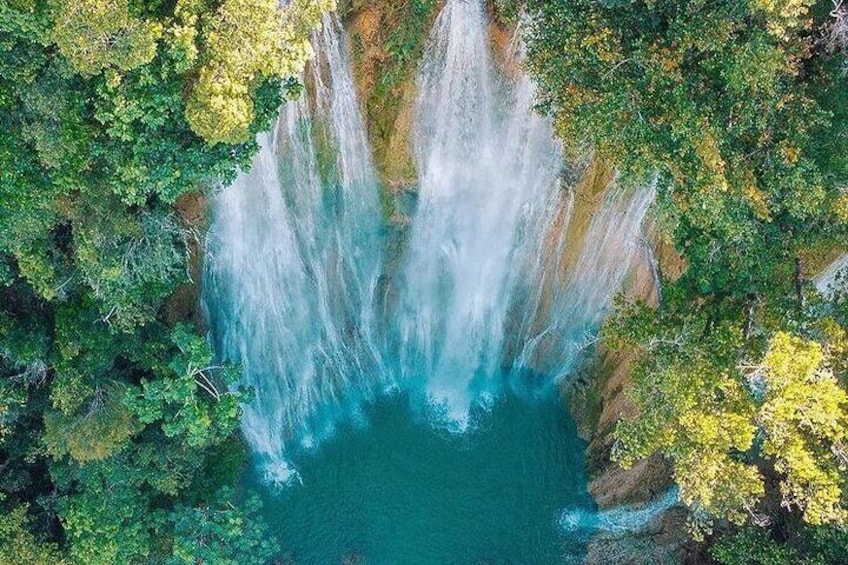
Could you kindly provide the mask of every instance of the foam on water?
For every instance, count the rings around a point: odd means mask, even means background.
[[[678,494],[676,489],[672,488],[666,494],[647,504],[623,506],[617,507],[599,512],[584,508],[570,509],[563,511],[559,520],[560,527],[565,531],[586,535],[599,531],[615,534],[623,534],[637,532],[647,526],[653,520],[678,503]]]

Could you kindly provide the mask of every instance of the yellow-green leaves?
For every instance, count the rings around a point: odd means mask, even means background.
[[[166,30],[165,42],[174,55],[177,72],[185,72],[192,68],[196,62],[199,54],[197,40],[199,32],[200,15],[206,4],[205,0],[178,0],[174,9],[174,19],[171,25]]]
[[[736,524],[742,524],[748,519],[751,510],[763,496],[765,491],[763,480],[758,470],[753,466],[731,457],[728,452],[702,445],[700,450],[692,450],[686,457],[675,462],[674,478],[680,487],[680,498],[684,504],[695,510],[697,514],[705,513],[711,516],[720,516]],[[692,521],[692,531],[696,538],[702,534],[703,522]]]
[[[784,503],[802,510],[806,521],[813,524],[844,522],[848,516],[841,504],[848,461],[845,460],[843,444],[848,433],[848,394],[840,387],[832,374],[822,366],[824,356],[820,345],[783,333],[778,333],[773,339],[763,362],[763,377],[765,388],[765,401],[759,412],[759,422],[765,433],[764,454],[775,459],[775,469],[783,475],[781,487]]]
[[[129,439],[141,430],[142,426],[128,407],[124,405],[124,387],[115,384],[98,391],[83,409],[76,414],[70,415],[57,411],[46,412],[44,418],[45,429],[44,440],[50,454],[58,458],[68,454],[77,461],[82,462],[101,460],[115,453],[126,446]]]
[[[757,428],[755,422],[755,409],[746,390],[737,375],[722,370],[708,359],[699,354],[691,357],[675,356],[673,364],[660,372],[637,375],[633,398],[641,413],[637,420],[621,422],[616,433],[618,441],[613,455],[626,467],[658,450],[674,461],[674,478],[679,487],[681,500],[700,514],[723,517],[737,523],[743,523],[748,517],[747,509],[753,508],[765,492],[762,478],[756,468],[742,461],[735,455],[752,449]]]
[[[44,543],[30,531],[32,519],[27,515],[29,505],[14,506],[11,512],[4,513],[3,518],[0,522],[0,563],[22,565],[68,565],[68,561],[62,558],[58,546],[54,543]],[[0,494],[0,503],[5,498]]]
[[[766,15],[768,30],[775,36],[782,39],[786,39],[790,33],[800,28],[808,27],[810,22],[808,15],[811,6],[815,3],[814,0],[754,0],[752,4]]]
[[[309,31],[320,23],[321,14],[336,7],[333,0],[305,0],[295,1],[282,10],[278,8],[276,0],[224,0],[216,12],[208,17],[204,26],[204,45],[205,59],[187,102],[186,116],[193,131],[211,143],[240,143],[248,140],[254,116],[253,91],[263,79],[289,77],[299,73],[312,53],[309,42]]]
[[[254,118],[253,105],[248,87],[232,80],[225,72],[217,69],[204,68],[187,102],[186,117],[193,131],[211,143],[237,143],[249,140],[249,126]]]
[[[158,40],[163,28],[159,23],[141,19],[130,14],[128,0],[56,0],[54,10],[56,15],[53,39],[63,54],[80,74],[93,75],[111,67],[127,71],[150,62],[155,55]]]
[[[254,105],[255,90],[263,81],[297,76],[312,53],[309,41],[310,31],[320,23],[323,13],[335,8],[335,0],[295,0],[280,9],[277,0],[224,0],[214,3],[203,0],[178,0],[172,14],[158,19],[145,19],[131,12],[129,0],[53,0],[54,24],[52,39],[77,72],[84,76],[92,76],[107,70],[127,72],[148,64],[154,59],[161,38],[165,50],[173,60],[174,70],[182,73],[189,86],[185,114],[191,129],[210,144],[247,142],[251,136],[250,128],[256,117]],[[109,84],[119,85],[120,75],[112,75]]]
[[[760,503],[768,493],[762,469],[770,467],[780,479],[780,505],[798,512],[810,524],[844,524],[848,517],[842,505],[845,500],[848,472],[845,444],[848,433],[848,395],[831,372],[830,358],[840,354],[832,343],[825,350],[820,344],[781,332],[774,333],[760,362],[753,364],[741,362],[746,344],[733,324],[724,322],[703,335],[702,320],[697,317],[667,318],[641,304],[620,306],[619,314],[605,328],[605,340],[612,346],[637,347],[644,355],[632,373],[633,385],[629,392],[638,413],[618,423],[613,458],[626,467],[658,451],[672,462],[681,500],[693,511],[693,533],[697,536],[708,530],[714,517],[742,524],[764,511]]]

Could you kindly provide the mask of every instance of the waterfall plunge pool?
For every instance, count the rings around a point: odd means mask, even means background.
[[[579,562],[585,550],[586,532],[570,532],[560,526],[559,518],[564,508],[593,508],[587,491],[583,455],[586,444],[578,438],[574,423],[559,397],[527,399],[510,396],[495,403],[488,412],[476,414],[474,428],[462,434],[445,431],[411,411],[404,395],[391,395],[368,407],[359,422],[340,425],[334,436],[315,449],[291,455],[302,480],[281,488],[267,485],[253,469],[247,479],[248,487],[262,494],[265,517],[284,548],[282,563],[321,565],[352,563],[374,565],[546,564]]]
[[[343,25],[331,15],[312,39],[319,61],[310,68],[312,94],[283,107],[273,132],[259,136],[260,150],[252,167],[216,198],[204,265],[204,308],[218,357],[243,366],[242,383],[257,392],[244,411],[241,428],[258,461],[245,483],[264,494],[266,515],[286,552],[280,563],[399,565],[434,564],[538,564],[578,562],[585,551],[586,534],[602,525],[587,494],[582,443],[556,389],[593,335],[632,266],[642,219],[654,196],[651,189],[628,194],[611,185],[584,233],[570,227],[576,196],[562,188],[563,155],[549,122],[533,112],[534,88],[527,76],[514,81],[500,75],[489,54],[488,22],[484,0],[448,0],[434,24],[419,70],[413,141],[419,176],[418,197],[399,256],[385,256],[377,175],[360,111]],[[501,367],[515,375],[533,371],[550,397],[507,395],[499,385]],[[473,424],[463,435],[434,427],[423,398],[436,398],[454,423],[464,423],[470,407]],[[269,470],[278,478],[295,468],[302,482],[271,488],[261,478]],[[350,403],[361,416],[357,424],[344,417]],[[501,398],[485,410],[472,408],[490,397]],[[508,56],[520,61],[520,47]],[[387,387],[401,392],[382,397]]]

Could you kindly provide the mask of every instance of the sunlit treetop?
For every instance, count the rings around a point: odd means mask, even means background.
[[[158,41],[162,33],[162,25],[158,22],[134,16],[130,13],[129,0],[54,0],[53,7],[55,18],[53,39],[63,54],[67,57],[78,72],[85,75],[93,75],[111,67],[124,71],[128,71],[151,61],[155,55]]]
[[[250,125],[254,119],[252,92],[263,79],[274,77],[289,77],[298,75],[312,54],[309,38],[309,31],[320,23],[323,12],[334,9],[334,0],[296,0],[283,9],[277,8],[277,0],[224,0],[216,12],[200,19],[203,25],[202,43],[204,47],[198,77],[189,97],[186,115],[193,130],[211,143],[239,143],[248,140]]]
[[[702,535],[717,517],[737,524],[769,522],[774,516],[761,503],[769,494],[763,469],[770,468],[778,479],[780,505],[810,525],[846,525],[848,492],[848,394],[833,373],[843,368],[838,343],[823,345],[782,331],[775,332],[757,363],[740,362],[739,355],[745,346],[741,330],[731,322],[720,322],[703,335],[703,319],[699,315],[659,317],[643,304],[624,307],[605,330],[610,345],[635,347],[643,355],[633,372],[634,385],[630,393],[638,414],[624,419],[618,426],[614,458],[627,467],[657,451],[671,460],[681,499],[692,511],[693,534]]]
[[[805,521],[817,525],[827,523],[845,524],[848,517],[844,505],[846,478],[848,474],[848,451],[846,441],[848,434],[848,395],[824,363],[825,359],[821,345],[779,332],[773,339],[762,363],[761,377],[764,390],[763,403],[759,410],[758,421],[764,431],[763,454],[775,459],[775,469],[784,476],[780,486],[785,503],[802,511]]]
[[[151,62],[160,48],[180,53],[182,62],[178,70],[185,71],[190,93],[187,100],[186,116],[193,131],[210,143],[243,143],[250,138],[250,126],[255,119],[254,104],[255,91],[264,80],[296,77],[312,54],[309,39],[311,30],[321,22],[322,14],[335,8],[335,0],[295,0],[281,9],[276,0],[178,0],[171,15],[144,14],[127,0],[53,0],[54,25],[52,39],[77,72],[88,77],[105,71],[127,72]],[[121,79],[113,72],[111,81]]]

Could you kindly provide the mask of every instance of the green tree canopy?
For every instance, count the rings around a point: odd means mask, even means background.
[[[199,225],[185,206],[202,207],[205,198],[247,166],[256,150],[255,134],[268,127],[285,94],[284,85],[297,76],[310,54],[309,35],[332,0],[296,0],[281,10],[273,0],[9,0],[0,2],[0,258],[0,509],[8,518],[0,528],[0,563],[111,564],[181,562],[207,538],[217,540],[201,555],[205,563],[244,562],[246,547],[265,557],[273,544],[264,538],[255,508],[228,491],[247,458],[236,432],[241,404],[251,396],[235,386],[239,368],[216,364],[206,341],[188,320],[175,320],[170,302],[177,288],[188,284],[197,263]],[[229,120],[231,107],[242,108]]]
[[[739,523],[768,521],[775,507],[811,524],[846,523],[846,411],[843,301],[821,299],[809,285],[812,257],[844,251],[848,176],[848,77],[838,31],[843,12],[827,0],[577,0],[529,1],[529,65],[540,86],[540,107],[554,117],[557,130],[573,154],[593,153],[617,167],[624,182],[658,184],[656,211],[662,237],[672,242],[688,267],[678,281],[664,280],[660,307],[622,303],[605,330],[608,346],[633,348],[640,354],[630,392],[638,413],[619,424],[614,456],[626,466],[657,451],[671,460],[682,499],[692,510],[698,532],[716,517]]]

